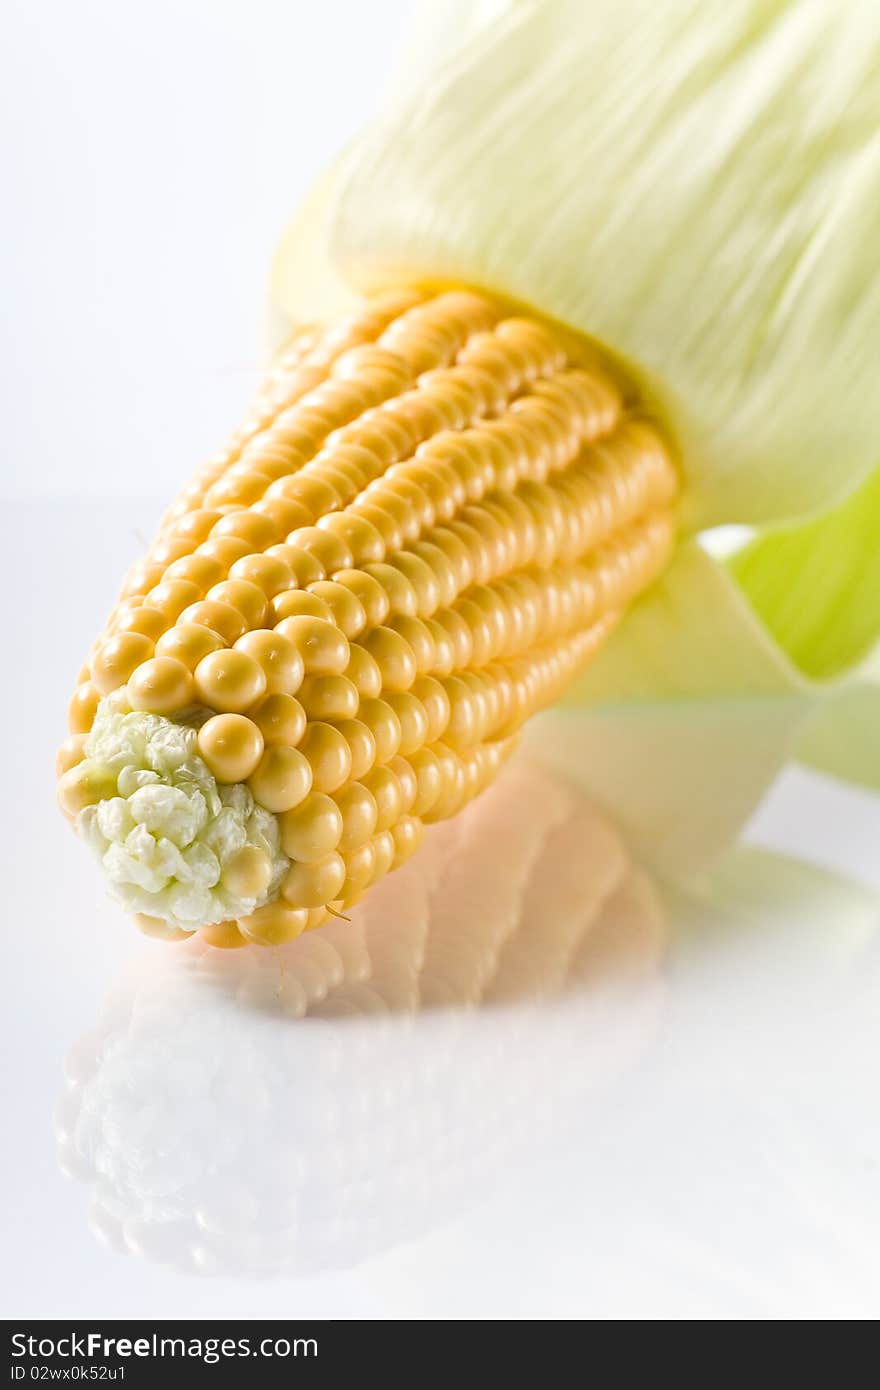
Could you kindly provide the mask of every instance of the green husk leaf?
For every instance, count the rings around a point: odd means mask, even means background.
[[[835,510],[806,524],[779,529],[762,536],[734,556],[729,568],[779,645],[804,672],[818,680],[832,679],[869,661],[880,632],[880,468]]]

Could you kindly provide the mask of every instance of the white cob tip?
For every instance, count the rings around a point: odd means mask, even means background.
[[[110,893],[128,912],[159,918],[175,929],[192,933],[204,926],[250,914],[276,897],[290,863],[281,850],[278,818],[256,802],[245,784],[219,785],[197,750],[197,729],[202,719],[197,711],[187,724],[145,712],[122,712],[107,699],[101,705],[84,746],[85,758],[65,776],[76,781],[80,805],[74,811],[75,827],[102,864]]]

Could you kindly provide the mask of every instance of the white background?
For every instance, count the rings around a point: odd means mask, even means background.
[[[265,360],[266,288],[271,256],[288,219],[315,178],[370,114],[391,71],[412,7],[411,0],[319,0],[158,0],[148,6],[110,0],[11,0],[4,8],[0,94],[3,129],[3,488],[15,495],[171,495],[198,461],[215,450],[246,405]]]
[[[375,105],[410,7],[399,2],[71,4],[21,0],[5,8],[0,96],[4,108],[2,553],[4,557],[2,711],[6,783],[0,806],[4,883],[3,1018],[9,1030],[2,1083],[7,1139],[0,1156],[6,1210],[2,1305],[7,1316],[130,1316],[871,1317],[880,1312],[880,1137],[877,1124],[878,964],[876,891],[876,801],[797,771],[786,774],[750,828],[749,839],[838,871],[829,879],[800,863],[736,858],[696,887],[687,907],[668,905],[673,945],[641,994],[602,1010],[590,991],[497,1012],[477,1009],[305,1025],[205,995],[190,1014],[164,947],[144,946],[101,892],[93,866],[54,811],[52,761],[73,676],[126,567],[189,470],[216,447],[243,408],[263,362],[266,282],[271,252],[300,195]],[[252,1212],[268,1165],[282,1165],[297,1213],[283,1277],[250,1280],[245,1255],[211,1280],[167,1269],[150,1250],[174,1201],[156,1198],[146,1176],[165,1153],[169,1183],[191,1173],[183,1205],[191,1218],[228,1137],[238,1136],[234,1196],[198,1219],[284,1241]],[[80,1182],[61,1176],[53,1117],[69,1050],[88,1056],[102,1008],[132,960],[135,1001],[148,1020],[115,1072],[105,1067],[88,1100],[90,1121],[74,1140]],[[334,975],[332,959],[292,958],[285,973],[357,1016],[395,993],[380,933],[369,954],[371,995]],[[100,1189],[93,1152],[110,1164],[128,1254],[108,1253],[88,1227],[88,1195]],[[230,1090],[222,1080],[250,1055],[284,1059],[283,1075],[255,1065]],[[452,962],[458,968],[484,924],[463,914]],[[79,1100],[62,1108],[61,1134],[83,1113]],[[492,872],[506,878],[503,834]],[[309,1259],[305,1236],[334,1258]],[[174,1106],[187,1084],[194,1102]]]

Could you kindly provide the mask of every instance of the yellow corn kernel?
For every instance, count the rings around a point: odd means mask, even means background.
[[[249,710],[249,717],[259,730],[265,743],[296,747],[305,732],[307,721],[305,712],[300,702],[291,695],[278,692],[268,695]]]
[[[202,705],[221,712],[242,712],[250,708],[266,693],[267,681],[265,672],[255,658],[236,648],[219,650],[206,656],[196,667],[192,677],[196,696]],[[138,708],[150,708],[142,703]]]
[[[192,702],[195,692],[192,674],[184,664],[171,657],[156,657],[148,660],[137,667],[129,678],[126,687],[128,699],[133,709],[159,714],[172,714],[182,711]]]
[[[248,630],[235,644],[235,650],[244,653],[259,664],[265,678],[265,690],[269,693],[295,694],[302,684],[304,673],[303,659],[295,643],[280,633],[267,629]]]
[[[355,781],[349,784],[335,799],[341,818],[341,831],[338,846],[344,854],[352,851],[371,838],[376,828],[378,817],[378,808],[374,797],[367,787]]]
[[[222,878],[224,887],[240,897],[259,898],[263,896],[268,888],[271,878],[272,866],[268,855],[256,846],[246,845],[234,855],[224,868]]]
[[[132,632],[122,632],[110,638],[99,646],[97,654],[92,664],[91,678],[101,695],[106,695],[125,684],[136,669],[154,654],[154,643],[143,634]]]
[[[237,921],[226,921],[202,927],[199,934],[210,945],[223,949],[237,949],[248,944],[247,937],[240,931]]]
[[[84,745],[86,741],[87,735],[80,733],[69,736],[61,745],[56,756],[56,776],[60,778],[67,772],[81,762],[85,756]]]
[[[310,864],[337,849],[343,837],[344,827],[344,816],[338,804],[323,792],[312,792],[299,806],[282,814],[280,818],[282,848],[292,860]]]
[[[372,768],[376,761],[377,753],[376,741],[371,731],[361,719],[348,718],[337,722],[337,728],[347,742],[351,756],[350,776],[354,781]]]
[[[272,902],[249,915],[239,919],[238,924],[241,935],[249,942],[264,946],[274,946],[283,944],[294,939],[301,934],[306,927],[308,916],[308,910],[289,908],[282,902]]]
[[[312,766],[299,748],[294,748],[283,745],[274,745],[266,748],[260,761],[248,780],[248,784],[255,799],[268,810],[278,813],[290,810],[301,803],[311,790],[313,779]]]
[[[264,739],[261,729],[253,720],[236,713],[224,713],[209,718],[199,731],[197,741],[199,753],[219,783],[233,784],[245,781],[256,771],[264,752]]]
[[[344,884],[346,875],[345,862],[337,852],[333,851],[312,862],[306,863],[295,861],[289,871],[282,887],[282,894],[287,902],[296,907],[317,908],[323,906],[337,898]]]

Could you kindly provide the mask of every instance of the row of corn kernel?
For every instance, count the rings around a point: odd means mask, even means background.
[[[397,395],[375,412],[368,412],[361,418],[365,429],[375,423],[391,441],[383,452],[348,441],[325,447],[306,462],[304,454],[295,458],[277,445],[263,473],[256,462],[253,476],[237,494],[229,490],[224,496],[241,504],[261,498],[262,502],[293,501],[305,507],[315,518],[359,499],[362,506],[372,506],[376,499],[368,494],[382,476],[420,452],[443,458],[443,446],[449,447],[449,432],[464,431],[483,419],[481,442],[485,453],[493,441],[503,454],[505,435],[502,421],[483,420],[487,415],[502,416],[507,425],[508,457],[512,451],[524,457],[526,473],[545,475],[551,457],[561,467],[560,445],[552,456],[537,447],[536,423],[561,425],[553,411],[563,403],[570,426],[566,457],[573,457],[579,444],[611,429],[617,412],[617,396],[609,382],[579,370],[563,372],[538,383],[533,392],[511,404],[499,390],[480,394],[475,368],[457,365],[442,372],[432,372],[421,378],[417,388]],[[398,489],[409,475],[396,468]],[[430,471],[420,467],[423,480],[430,479]],[[443,494],[436,485],[432,490],[438,501]],[[409,425],[396,440],[394,430]],[[504,486],[503,475],[493,485]],[[273,448],[267,435],[265,449]],[[209,498],[211,506],[221,499]]]
[[[408,509],[410,523],[415,516],[419,524],[414,528],[426,542],[437,544],[432,532],[437,524],[445,528],[440,533],[448,550],[451,544],[458,564],[469,567],[472,552],[478,557],[476,579],[488,573],[486,547],[495,543],[520,539],[518,527],[526,526],[530,545],[554,545],[560,525],[569,528],[562,554],[575,554],[601,541],[616,528],[653,507],[668,504],[675,492],[675,474],[657,436],[641,422],[631,421],[602,448],[588,451],[547,483],[522,483],[514,493],[500,491],[483,496],[481,503],[469,502],[465,504],[439,463],[437,468],[458,508],[435,512],[424,495],[421,517],[414,506]],[[323,516],[315,528],[303,528],[289,539],[294,550],[305,549],[327,572],[373,562],[383,551],[370,524],[361,523],[361,543],[372,546],[368,555],[348,544],[343,532],[352,510]],[[462,545],[449,540],[448,530],[456,534],[462,524],[471,526]],[[392,537],[392,551],[404,543],[403,524]],[[454,458],[457,440],[466,438],[453,435],[448,452]],[[407,540],[409,552],[419,554],[416,541]],[[456,579],[459,589],[469,581],[460,573]],[[331,540],[323,541],[314,533],[324,531]],[[532,506],[531,525],[523,504]],[[521,549],[516,564],[527,563]],[[392,564],[398,564],[400,555],[393,555]],[[454,464],[450,460],[449,473],[454,476]]]
[[[666,518],[647,522],[640,535],[605,552],[597,563],[561,572],[514,576],[523,583],[505,591],[477,590],[454,611],[469,636],[459,662],[449,666],[477,683],[476,695],[459,675],[429,675],[438,669],[428,654],[417,664],[410,643],[393,629],[377,628],[367,635],[368,645],[355,648],[378,668],[378,678],[368,687],[376,694],[364,697],[344,674],[353,653],[343,633],[323,618],[291,617],[281,623],[286,632],[249,632],[230,650],[211,651],[195,668],[192,691],[171,693],[182,706],[195,699],[220,712],[200,731],[200,750],[221,781],[250,780],[256,796],[269,809],[283,811],[300,800],[311,787],[331,792],[397,751],[414,752],[427,740],[446,734],[457,744],[486,737],[477,707],[480,687],[496,692],[506,681],[503,659],[529,650],[539,630],[544,642],[563,639],[593,624],[603,611],[618,611],[661,564],[672,531]],[[165,705],[170,688],[159,688],[135,672],[126,689],[129,702],[155,711]],[[169,633],[177,651],[190,634],[177,627]],[[429,629],[417,619],[408,622],[424,630],[430,651],[436,651]],[[299,652],[316,641],[309,655],[310,675]],[[410,690],[421,675],[420,697]],[[521,719],[530,711],[520,706]]]
[[[452,333],[440,334],[440,353],[430,358],[431,366],[448,359],[460,343],[467,349],[467,335],[498,316],[487,303],[472,296],[449,294],[431,301],[393,320],[386,346],[347,348],[333,363],[332,374],[344,379],[380,374],[374,385],[385,402],[382,415],[357,413],[356,406],[371,403],[354,398],[356,436],[346,433],[339,411],[327,411],[327,402],[308,394],[295,409],[276,414],[251,435],[251,443],[262,451],[263,465],[251,458],[256,469],[264,465],[268,482],[277,467],[279,477],[313,455],[321,439],[332,433],[341,442],[375,441],[375,426],[379,426],[379,456],[387,454],[387,437],[417,410],[423,408],[429,392],[401,392],[411,378],[406,359],[420,366],[425,360],[422,344],[425,331],[420,321],[449,319],[449,304],[464,301],[465,309]],[[517,390],[520,383],[564,364],[564,356],[550,335],[528,322],[507,319],[498,332],[507,390]],[[232,464],[234,449],[198,475],[217,483]],[[205,495],[192,487],[168,515],[169,520],[190,510],[197,495]],[[454,418],[448,422],[460,428],[466,420],[456,415],[455,394],[456,382],[453,375],[445,395]],[[419,431],[399,441],[401,449],[414,446],[423,435]],[[468,364],[486,374],[488,368],[471,356]],[[435,417],[433,429],[442,427],[442,410],[439,424]],[[376,394],[367,383],[366,397]],[[351,406],[344,406],[342,415],[351,414]],[[466,407],[472,412],[475,404],[469,400]],[[423,384],[431,378],[423,374]]]
[[[456,433],[444,431],[418,446],[414,456],[393,464],[370,481],[359,493],[342,496],[344,512],[370,521],[388,547],[396,549],[403,540],[415,540],[420,532],[439,518],[451,518],[466,500],[476,501],[497,488],[509,493],[522,478],[544,481],[549,471],[564,469],[596,435],[599,411],[579,426],[571,425],[558,449],[542,451],[527,426],[534,421],[527,408],[543,409],[541,396],[527,396],[514,403],[523,407]],[[277,486],[289,497],[303,497],[304,476],[312,467],[319,478],[320,457],[295,477]],[[326,527],[330,517],[325,510],[321,519]],[[392,523],[390,534],[386,529],[388,513]]]
[[[504,410],[509,399],[483,369],[473,365],[457,366],[421,376],[417,389],[404,390],[406,376],[394,375],[388,353],[383,357],[381,379],[374,382],[376,364],[361,351],[357,357],[358,387],[345,383],[350,398],[330,412],[337,421],[345,414],[355,416],[366,431],[375,426],[391,444],[391,452],[358,448],[358,457],[352,462],[350,442],[314,454],[324,434],[314,426],[317,418],[329,424],[328,407],[315,391],[297,409],[276,419],[213,484],[199,501],[200,525],[208,511],[219,534],[228,534],[220,525],[224,507],[253,505],[284,529],[290,514],[284,503],[301,504],[314,518],[351,500],[390,463],[409,456],[412,450],[442,429],[460,429],[483,415]],[[590,437],[609,427],[614,408],[612,392],[594,382],[595,403],[590,411]],[[178,545],[191,534],[190,507],[169,519],[172,538]],[[590,399],[586,391],[574,392],[573,381],[566,380],[557,389],[567,391],[572,403]],[[534,405],[552,404],[558,397],[537,394]],[[555,360],[549,348],[538,368],[552,365]],[[390,396],[379,410],[374,410],[376,396]],[[342,389],[329,384],[320,391]],[[306,420],[307,430],[295,420]]]
[[[206,661],[219,647],[243,639],[248,630],[273,620],[278,636],[287,636],[283,626],[288,617],[308,611],[334,621],[343,616],[343,631],[355,636],[368,618],[361,599],[369,587],[373,624],[382,624],[382,594],[393,617],[433,616],[442,597],[469,587],[468,581],[506,573],[538,559],[546,563],[584,551],[585,530],[595,539],[674,489],[674,474],[662,454],[649,452],[637,455],[628,480],[624,469],[593,473],[588,457],[557,480],[556,494],[564,490],[580,507],[562,508],[552,488],[526,484],[514,498],[523,505],[518,516],[510,499],[503,496],[464,510],[458,521],[428,532],[420,553],[402,552],[392,564],[366,565],[362,571],[336,571],[337,583],[317,579],[308,598],[300,590],[283,590],[268,602],[261,586],[244,579],[221,581],[201,600],[193,580],[166,579],[122,620],[122,630],[104,642],[94,658],[92,699],[116,688],[152,657],[153,642],[172,629],[160,655],[183,658],[190,667],[203,660],[208,670],[229,668],[229,660]],[[285,675],[296,669],[296,657],[268,633],[249,633],[252,661],[234,660],[236,694],[231,709],[245,709],[265,692],[253,663],[259,651]],[[383,681],[400,682],[394,671],[420,665],[399,629],[392,638],[385,629],[372,637]],[[307,530],[300,547],[315,560],[315,573],[326,572],[314,549],[331,565],[351,558],[337,538]],[[177,681],[169,684],[166,665],[162,704],[154,712],[168,712],[187,704],[188,677],[176,670]],[[459,560],[457,576],[438,545],[447,532],[456,538],[452,546]],[[435,579],[438,567],[446,573],[446,592],[442,593]],[[83,691],[77,698],[78,713],[88,715]],[[506,529],[491,510],[493,506],[509,518]],[[144,693],[153,693],[154,682],[149,671]],[[473,617],[474,597],[461,600]],[[533,553],[539,537],[544,550],[538,557]],[[209,704],[210,688],[197,694]]]
[[[545,563],[579,554],[647,510],[669,503],[675,491],[673,468],[646,427],[634,422],[620,442],[611,441],[604,453],[587,454],[547,485],[523,485],[513,494],[491,494],[480,504],[462,508],[457,516],[425,531],[422,541],[393,556],[388,565],[354,554],[339,532],[338,523],[350,515],[346,511],[323,518],[318,527],[304,527],[292,534],[288,547],[273,547],[273,554],[243,562],[239,573],[250,572],[256,580],[265,577],[274,592],[270,607],[276,620],[288,615],[289,604],[299,602],[281,587],[285,578],[279,566],[296,567],[298,584],[312,587],[330,573],[337,581],[357,564],[368,574],[381,576],[389,588],[393,610],[430,616],[436,586],[425,570],[434,567],[434,578],[453,583],[458,593],[469,584],[530,562]],[[407,565],[422,579],[421,609],[417,592],[414,609]],[[641,449],[634,448],[631,434],[638,430],[645,442]],[[369,523],[363,525],[364,544],[371,537]],[[374,546],[371,555],[384,554],[384,547]]]
[[[376,298],[329,329],[306,330],[305,335],[295,335],[292,343],[279,354],[263,388],[258,394],[247,417],[235,432],[228,447],[198,470],[189,487],[182,491],[166,515],[166,521],[183,514],[199,503],[207,491],[239,457],[248,443],[262,435],[284,410],[290,408],[325,380],[338,359],[361,345],[375,340],[393,319],[419,301],[420,295],[414,291],[393,291]]]
[[[316,471],[303,478],[302,471],[270,481],[268,493],[253,509],[199,508],[180,519],[168,535],[162,536],[149,557],[133,571],[125,588],[130,597],[148,588],[150,579],[161,575],[168,564],[184,560],[196,546],[199,557],[194,566],[213,569],[226,558],[233,566],[237,559],[246,559],[254,547],[265,548],[285,532],[328,508],[337,508],[364,480],[364,471],[357,477],[342,473],[328,460],[312,460]],[[520,409],[520,418],[513,422],[513,447],[526,456],[525,476],[544,477],[551,457],[562,466],[574,447],[571,443],[562,451],[549,449],[546,437],[532,435],[531,459],[522,444],[530,438],[529,426],[535,423],[534,410],[553,405],[553,397],[527,396],[513,404]],[[432,470],[417,460],[412,466],[421,471],[418,479],[407,472],[384,483],[386,491],[399,502],[421,502],[425,521],[429,521],[424,493],[433,471],[443,475],[444,465]],[[481,496],[485,487],[504,485],[503,463],[494,476],[478,458],[465,467],[465,484],[471,483],[473,495]],[[431,440],[430,449],[459,455],[470,446],[494,444],[496,457],[504,436],[485,433],[481,439],[456,444],[454,439]],[[384,512],[369,488],[357,498],[357,506],[382,521]],[[603,418],[601,409],[583,425],[581,437],[594,438]],[[557,386],[577,398],[572,383],[576,373]],[[288,475],[293,465],[288,457],[277,461],[277,469]],[[373,463],[365,472],[374,474],[383,464],[373,455],[366,455]],[[445,497],[438,479],[431,489],[434,499]],[[612,410],[605,390],[605,416]],[[542,384],[551,392],[557,384],[550,380]],[[450,498],[456,499],[454,470]],[[191,575],[193,566],[182,567],[184,574]],[[508,475],[511,443],[508,430]],[[329,478],[337,480],[335,490]]]
[[[286,801],[298,802],[311,787],[326,793],[338,790],[352,774],[352,745],[358,749],[357,774],[361,777],[374,758],[379,765],[401,749],[408,755],[441,735],[459,745],[481,740],[501,727],[514,728],[550,698],[542,687],[534,690],[527,639],[496,642],[490,630],[480,654],[488,665],[482,673],[479,668],[443,679],[423,677],[419,695],[410,691],[413,672],[395,669],[382,683],[383,698],[351,699],[343,723],[350,736],[314,714],[332,718],[336,710],[313,707],[310,722],[303,707],[300,722],[306,726],[298,746],[272,751],[251,776],[256,796],[271,809],[284,810]],[[600,569],[606,612],[611,619],[660,567],[671,540],[671,525],[665,517],[647,522],[641,535],[611,551]],[[575,655],[583,638],[585,650],[592,649],[594,633],[604,631],[597,609],[595,575],[574,572],[554,579],[558,599],[556,620],[544,624],[544,642],[570,638]],[[534,658],[547,672],[566,660],[565,653],[538,651]],[[494,659],[503,654],[520,656],[517,687],[510,664]],[[310,702],[321,678],[315,676],[306,696]],[[215,761],[212,748],[204,749],[209,762]],[[325,672],[328,688],[334,673]],[[335,650],[343,648],[338,636]]]
[[[300,767],[304,778],[293,786],[288,779],[283,784],[262,765],[250,780],[258,800],[281,813],[282,844],[294,861],[283,890],[286,900],[300,907],[313,908],[340,896],[346,899],[362,885],[359,877],[364,871],[366,837],[392,828],[402,815],[416,811],[433,819],[452,814],[456,799],[479,790],[479,776],[469,784],[460,769],[483,767],[478,750],[468,751],[463,759],[441,742],[422,750],[416,765],[397,755],[386,764],[358,771],[362,781],[345,783],[352,770],[340,730],[317,722],[308,726],[301,749],[279,749],[288,775],[292,766]],[[474,723],[469,737],[464,737],[460,719],[452,732],[455,744],[473,744],[487,736],[515,732],[522,720],[548,702],[599,642],[608,621],[581,633],[560,647],[543,648],[505,671],[502,665],[493,681],[482,681],[474,692],[474,704],[481,707],[482,727]],[[215,728],[224,722],[218,715],[200,733],[200,746],[209,756]],[[442,772],[450,768],[456,784],[443,786]],[[314,739],[320,741],[321,755],[316,762]],[[335,801],[330,794],[346,788]],[[503,690],[505,699],[493,698]]]
[[[373,567],[375,573],[357,572],[356,586],[365,598],[364,586],[370,584],[381,594],[383,576],[397,606],[410,611],[391,619],[392,627],[373,630],[355,662],[358,687],[341,678],[352,656],[344,644],[345,629],[354,636],[365,620],[363,605],[345,584],[323,583],[319,586],[329,599],[344,594],[350,608],[341,636],[323,627],[282,619],[273,632],[243,632],[249,623],[260,622],[262,614],[253,608],[244,619],[237,609],[220,603],[219,596],[191,615],[193,619],[160,634],[156,652],[163,658],[161,690],[156,688],[151,639],[142,632],[122,632],[106,642],[95,657],[94,684],[98,693],[107,694],[133,676],[136,701],[152,700],[155,712],[172,712],[197,698],[212,706],[233,712],[247,709],[266,693],[270,677],[273,689],[293,693],[302,681],[304,664],[287,639],[314,630],[338,652],[335,691],[319,684],[307,713],[315,717],[342,717],[353,712],[353,696],[375,688],[378,667],[378,684],[406,690],[415,676],[430,671],[437,660],[437,638],[447,636],[456,650],[452,665],[465,666],[472,658],[476,635],[477,663],[489,660],[506,647],[487,647],[485,633],[493,605],[497,615],[500,598],[477,589],[465,594],[451,614],[443,612],[430,629],[410,616],[419,596],[406,589],[406,577],[390,567]],[[334,609],[318,593],[285,595],[298,611],[311,612],[332,623],[342,611],[337,600]],[[605,604],[625,601],[630,596],[607,584],[607,564],[594,575]],[[265,602],[256,586],[230,581],[227,594],[245,608],[245,592],[257,605]],[[506,606],[511,615],[521,620],[525,574],[508,577],[516,601]],[[172,611],[148,610],[157,628],[168,627],[175,615]],[[194,688],[172,659],[200,669]],[[225,642],[237,642],[241,649],[237,655],[216,655]],[[338,709],[325,702],[329,699],[342,700]],[[269,673],[265,680],[260,673],[260,660]],[[631,565],[637,552],[621,557]],[[567,580],[569,586],[579,578],[576,570]],[[180,595],[166,595],[179,606]],[[373,619],[384,616],[374,605]],[[542,614],[541,622],[552,621],[552,615]],[[479,608],[490,610],[481,621]],[[383,574],[386,568],[396,584]]]
[[[667,501],[675,489],[674,473],[657,440],[644,426],[632,424],[603,451],[588,454],[554,480],[556,493],[576,505],[557,509],[550,521],[567,525],[572,535],[564,550],[575,555],[589,542],[596,543],[614,522],[629,520],[649,503]],[[131,607],[121,606],[112,625],[143,632],[145,622],[159,630],[159,621],[136,610],[166,605],[173,599],[177,611],[171,614],[174,621],[186,607],[201,601],[205,583],[221,572],[219,560],[206,552],[172,562],[163,572],[164,580]],[[248,623],[262,621],[260,593],[267,587],[277,596],[283,584],[295,582],[291,567],[279,553],[266,555],[243,555],[233,562],[230,573],[235,576],[235,587],[221,579],[207,591],[207,602],[227,602],[230,598],[247,608]],[[332,527],[329,516],[321,528],[300,528],[291,538],[300,542],[284,549],[288,554],[306,549],[314,564],[298,553],[293,558],[301,572],[297,582],[327,573],[327,566],[342,568],[355,562],[355,556]],[[519,527],[499,523],[497,510],[523,518],[523,503],[531,503],[539,521],[547,521],[547,508],[555,501],[547,493],[524,487],[520,493],[487,498],[485,508],[457,518],[458,526],[476,521],[479,528],[493,532],[497,543],[499,528],[508,539],[521,536]],[[190,616],[208,623],[222,614],[203,610]],[[455,546],[460,562],[469,563],[468,547]],[[552,538],[554,527],[544,524],[538,534],[545,539]],[[516,564],[529,562],[520,551]],[[264,581],[247,589],[252,580]],[[466,581],[459,575],[459,588]]]
[[[412,378],[422,360],[435,366],[452,356],[464,335],[481,330],[498,315],[479,297],[454,292],[422,303],[415,291],[389,292],[321,336],[313,349],[300,358],[281,382],[273,379],[226,451],[203,468],[165,516],[170,521],[198,505],[213,488],[217,498],[224,496],[222,481],[249,448],[253,449],[245,473],[257,462],[259,450],[265,463],[271,461],[271,449],[281,446],[293,452],[287,472],[296,467],[296,450],[302,459],[310,458],[324,438],[360,416],[368,407],[399,393]],[[445,340],[441,334],[433,349],[429,342],[435,324],[451,317],[455,331]],[[383,330],[391,330],[390,344],[385,344]]]
[[[675,474],[657,436],[644,423],[631,421],[601,447],[588,450],[546,482],[540,476],[520,482],[515,491],[501,486],[488,467],[478,485],[468,489],[468,483],[481,469],[486,457],[480,458],[480,430],[436,442],[437,457],[430,462],[445,500],[440,504],[430,497],[425,475],[419,476],[414,463],[407,479],[408,497],[400,498],[399,481],[391,472],[378,482],[375,494],[385,512],[384,540],[387,549],[398,550],[404,543],[411,547],[418,538],[429,540],[432,527],[477,520],[481,529],[493,533],[487,540],[498,540],[499,525],[505,536],[519,538],[515,522],[524,520],[523,503],[531,503],[534,521],[542,523],[542,535],[552,535],[545,525],[567,524],[571,535],[565,551],[573,554],[601,541],[608,532],[653,505],[667,504],[675,492]],[[360,499],[347,510],[322,517],[316,527],[345,542],[346,519],[353,514],[365,519]],[[354,543],[351,548],[353,564],[363,563],[366,558]],[[371,531],[362,527],[363,537],[372,544]],[[377,507],[374,501],[371,514],[374,524]],[[555,502],[555,513],[546,511]],[[531,536],[534,545],[542,538]]]

